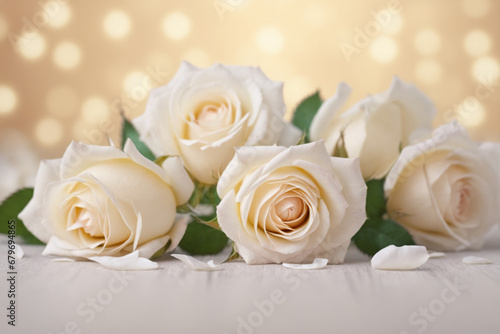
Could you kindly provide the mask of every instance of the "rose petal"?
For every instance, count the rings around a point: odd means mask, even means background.
[[[464,257],[462,261],[465,264],[491,264],[494,263],[490,260],[489,259],[475,256],[466,256],[468,257]]]
[[[429,252],[429,258],[437,258],[444,257],[445,255],[445,253],[439,252]]]
[[[150,270],[158,268],[158,264],[149,260],[149,259],[139,257],[139,251],[134,252],[129,254],[121,257],[103,256],[90,257],[89,259],[102,265],[108,269],[115,270]]]
[[[416,268],[428,261],[429,255],[425,246],[405,246],[397,247],[393,245],[389,245],[378,252],[372,257],[371,264],[372,268],[383,270],[408,270]]]
[[[171,256],[185,263],[190,269],[198,271],[214,271],[221,270],[221,269],[220,265],[215,265],[213,260],[211,260],[206,263],[196,259],[196,258],[187,255],[179,254],[171,254]]]
[[[301,264],[287,263],[283,263],[282,265],[287,268],[297,270],[309,270],[320,269],[324,268],[327,264],[328,263],[328,259],[320,258],[315,258],[312,264]]]
[[[284,128],[281,133],[277,143],[278,146],[283,146],[288,147],[294,145],[298,143],[302,136],[302,131],[296,127],[292,124],[287,122],[286,124],[285,122]]]
[[[15,255],[16,259],[22,259],[24,256],[24,252],[20,245],[18,244],[16,244],[15,247]]]

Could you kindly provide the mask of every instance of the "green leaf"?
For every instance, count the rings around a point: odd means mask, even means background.
[[[296,126],[306,134],[306,140],[309,141],[309,129],[313,119],[322,104],[322,100],[318,91],[310,96],[304,99],[298,106],[295,111],[293,115],[292,124]]]
[[[228,240],[227,236],[222,231],[199,222],[194,221],[188,224],[185,234],[179,245],[183,250],[193,255],[205,255],[216,254],[223,250],[227,244]]]
[[[139,134],[133,125],[124,117],[123,117],[122,140],[122,146],[123,148],[128,138],[132,140],[139,152],[148,159],[154,161],[156,159],[154,155],[144,142],[140,140]]]
[[[8,222],[12,220],[16,220],[15,228],[16,236],[21,236],[27,244],[44,244],[36,238],[31,232],[27,230],[22,221],[18,217],[19,213],[21,212],[31,199],[33,195],[33,188],[25,188],[16,192],[7,198],[0,206],[0,233],[7,234],[9,230],[8,226]]]
[[[352,239],[356,246],[365,254],[372,256],[380,250],[390,245],[400,246],[407,245],[413,245],[415,244],[411,236],[405,228],[392,220],[379,218],[368,218],[361,228]]]
[[[369,218],[381,218],[386,212],[386,201],[384,193],[384,185],[385,179],[373,179],[366,182],[367,186],[366,213]]]

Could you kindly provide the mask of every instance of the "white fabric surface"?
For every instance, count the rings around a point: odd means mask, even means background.
[[[279,265],[265,265],[249,266],[241,262],[223,263],[221,271],[192,271],[183,263],[167,255],[159,261],[159,270],[136,272],[110,271],[94,262],[52,262],[50,257],[41,256],[42,246],[23,246],[25,258],[17,260],[17,316],[15,328],[7,325],[6,310],[8,303],[6,278],[1,279],[1,333],[219,333],[408,333],[498,333],[500,325],[500,233],[496,232],[482,250],[450,253],[440,258],[432,258],[420,268],[410,271],[381,271],[372,269],[368,258],[354,249],[349,250],[346,263],[312,271],[291,270]],[[492,259],[493,264],[481,265],[462,264],[463,257],[471,255]],[[7,245],[2,241],[1,270],[5,278],[7,270]],[[460,289],[449,288],[456,282],[460,283]],[[211,257],[202,257],[206,262]],[[90,306],[95,301],[95,310]]]

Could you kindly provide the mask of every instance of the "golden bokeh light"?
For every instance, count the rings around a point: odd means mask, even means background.
[[[104,98],[97,96],[93,96],[88,98],[83,102],[81,110],[82,116],[85,121],[89,123],[96,123],[102,121],[102,119],[110,117],[110,110],[109,106],[107,102]]]
[[[386,36],[380,36],[373,40],[370,46],[370,54],[374,60],[380,63],[388,63],[394,60],[398,53],[398,47],[394,39],[390,37]]]
[[[63,126],[61,122],[53,118],[44,118],[37,123],[35,130],[35,135],[37,140],[44,145],[50,146],[56,144],[62,140],[64,132]]]
[[[129,16],[124,12],[119,10],[115,10],[107,14],[103,22],[104,31],[109,37],[118,39],[126,36],[129,32],[131,28],[131,22]]]
[[[72,69],[79,65],[81,58],[81,52],[79,46],[74,43],[70,42],[62,42],[54,49],[53,58],[54,63],[59,67],[66,70]]]
[[[66,118],[72,116],[78,109],[78,95],[74,90],[69,87],[65,86],[57,86],[49,91],[46,101],[46,105],[49,112],[55,116],[62,117]]]
[[[166,36],[171,39],[175,40],[179,40],[183,39],[187,37],[191,30],[191,22],[189,18],[184,14],[180,12],[175,12],[168,14],[165,18],[163,22],[163,30]]]
[[[432,55],[438,52],[441,46],[441,39],[437,32],[433,30],[429,29],[425,29],[420,31],[415,35],[414,42],[415,47],[418,52],[423,55]]]
[[[39,155],[51,158],[61,156],[68,143],[75,138],[89,141],[85,134],[100,132],[91,142],[105,144],[103,133],[109,133],[114,142],[119,142],[121,129],[117,112],[120,108],[129,119],[144,113],[151,90],[170,81],[184,60],[205,69],[215,63],[258,66],[270,79],[283,82],[288,119],[300,101],[318,90],[324,100],[333,95],[339,82],[343,81],[353,88],[347,106],[368,96],[387,90],[394,75],[418,87],[433,101],[440,112],[433,125],[439,125],[454,118],[467,125],[474,140],[500,141],[500,115],[495,112],[500,104],[500,96],[497,83],[500,79],[500,58],[498,21],[494,13],[500,12],[500,2],[488,0],[401,1],[399,7],[389,0],[362,0],[351,2],[322,0],[306,1],[286,0],[278,3],[262,1],[224,0],[197,2],[174,0],[145,5],[135,1],[110,0],[93,4],[77,1],[44,0],[40,1],[0,1],[0,105],[0,130],[16,128],[30,136]],[[480,105],[466,117],[455,109],[475,97]],[[103,131],[99,129],[101,119],[114,126]]]
[[[467,53],[472,56],[482,56],[486,54],[490,51],[491,47],[491,40],[489,35],[485,32],[481,30],[473,30],[466,35],[464,42],[464,46]]]
[[[479,58],[475,61],[473,65],[472,70],[473,77],[477,80],[481,82],[485,81],[489,82],[498,80],[500,76],[500,66],[497,60],[491,57],[488,56]]]
[[[139,70],[135,70],[130,72],[126,75],[124,80],[122,86],[125,92],[135,101],[142,101],[146,99],[149,93],[149,91],[153,89],[155,85],[155,83],[149,75],[143,71]]]
[[[439,62],[433,59],[422,59],[416,64],[415,69],[415,75],[418,80],[422,83],[432,85],[430,84],[435,84],[439,82],[442,77],[443,70]]]
[[[459,108],[459,114],[458,121],[465,126],[469,128],[474,128],[479,126],[484,123],[486,115],[485,107],[474,97],[469,97],[463,101]]]
[[[277,28],[273,27],[265,27],[258,31],[255,37],[255,42],[259,50],[265,53],[274,55],[282,51],[285,41],[282,33]]]
[[[36,32],[30,33],[23,33],[17,41],[17,49],[21,55],[27,59],[32,60],[38,59],[45,53],[46,49],[46,42],[44,37],[40,33]]]
[[[18,102],[17,96],[15,92],[11,87],[4,85],[0,85],[0,115],[4,115],[9,114],[13,112],[17,105],[17,100]]]
[[[68,4],[64,2],[55,0],[49,0],[43,4],[43,10],[48,17],[47,24],[54,28],[60,28],[65,26],[70,20],[72,16],[71,10]]]

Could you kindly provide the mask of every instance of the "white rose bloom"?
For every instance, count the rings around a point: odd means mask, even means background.
[[[468,248],[475,249],[482,247],[484,237],[497,222],[500,216],[500,207],[497,202],[500,197],[500,176],[498,172],[500,152],[500,144],[487,143],[478,145],[467,136],[464,128],[455,123],[451,123],[442,126],[435,130],[431,139],[406,147],[388,175],[385,184],[385,191],[388,198],[387,207],[390,217],[408,229],[417,243],[437,251],[455,251]]]
[[[395,77],[388,91],[367,98],[359,102],[343,113],[338,112],[350,95],[350,88],[344,83],[339,84],[336,94],[331,98],[325,101],[314,118],[310,128],[310,136],[312,140],[324,140],[326,148],[330,154],[337,154],[338,147],[344,145],[348,157],[359,157],[362,174],[365,180],[382,178],[387,174],[399,155],[400,149],[432,131],[432,121],[436,112],[434,105],[424,94],[413,85],[405,83]]]
[[[330,157],[322,142],[289,147],[241,147],[222,175],[217,188],[218,193],[222,200],[217,208],[217,218],[222,229],[235,243],[238,251],[247,264],[282,263],[310,263],[316,258],[325,258],[333,264],[342,262],[351,239],[365,221],[366,186],[360,172],[358,159],[336,158]]]
[[[66,151],[62,159],[44,160],[40,165],[37,175],[33,198],[19,216],[30,231],[38,238],[47,243],[44,254],[64,256],[74,256],[87,258],[97,256],[121,256],[138,250],[140,257],[149,258],[171,241],[168,251],[175,247],[183,236],[187,223],[185,218],[176,219],[176,206],[183,204],[189,199],[194,187],[179,158],[167,158],[161,167],[143,157],[137,150],[131,141],[127,141],[124,151],[114,147],[89,145],[73,142]]]
[[[134,125],[140,133],[142,139],[156,155],[177,155],[181,156],[187,169],[198,181],[208,184],[216,184],[218,178],[234,154],[234,147],[249,145],[271,145],[279,142],[281,134],[286,127],[291,127],[283,121],[285,110],[282,91],[283,83],[269,80],[259,68],[216,64],[209,68],[200,69],[184,61],[179,70],[168,84],[152,91],[144,114],[133,120]],[[289,143],[291,137],[300,138],[300,131],[293,129],[286,139]]]

